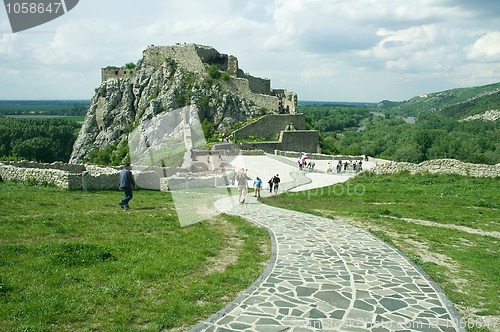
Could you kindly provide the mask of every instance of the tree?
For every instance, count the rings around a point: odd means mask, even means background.
[[[24,140],[19,140],[15,142],[12,147],[12,153],[16,156],[23,159],[40,161],[47,162],[52,162],[56,161],[57,150],[58,148],[57,143],[52,140],[52,139],[44,137],[35,137]]]

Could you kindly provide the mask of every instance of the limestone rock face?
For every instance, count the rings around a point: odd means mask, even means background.
[[[285,102],[290,101],[291,112],[295,111],[296,95],[285,90],[271,90],[269,80],[252,77],[237,68],[237,61],[235,57],[222,54],[210,47],[193,44],[171,46],[151,46],[145,50],[135,69],[115,68],[102,68],[102,83],[95,91],[83,125],[73,148],[70,163],[80,163],[87,160],[90,152],[102,150],[114,144],[127,140],[127,135],[143,121],[152,119],[155,115],[177,109],[187,105],[195,105],[199,111],[199,120],[213,123],[215,130],[223,134],[236,124],[265,113],[277,113],[278,100]],[[229,74],[225,79],[215,78],[208,74],[207,68],[211,66]],[[269,91],[264,95],[262,91]]]

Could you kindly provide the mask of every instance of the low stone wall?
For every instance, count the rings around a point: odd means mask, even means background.
[[[105,190],[117,190],[119,183],[119,173],[122,167],[104,167],[93,165],[76,165],[59,163],[55,164],[48,164],[22,161],[17,163],[0,163],[0,178],[6,181],[23,182],[28,182],[53,185],[59,188],[73,190],[88,190],[92,191]],[[160,178],[176,176],[172,181],[173,186],[180,186],[183,182],[185,187],[186,177],[181,174],[188,171],[178,168],[142,167],[134,167],[132,170],[137,186],[142,189],[157,190],[161,189]],[[207,186],[222,185],[223,179],[214,180],[212,176],[211,180],[195,181],[195,183],[201,182],[198,186],[206,187]]]
[[[40,163],[28,161],[21,161],[17,162],[1,162],[0,164],[14,166],[14,167],[25,168],[48,169],[55,169],[73,173],[80,173],[86,170],[86,166],[79,164],[69,164],[60,162],[48,163]]]
[[[403,172],[408,172],[411,174],[427,173],[434,174],[455,174],[474,177],[500,177],[500,164],[492,165],[466,163],[452,159],[440,159],[427,161],[417,164],[402,162],[389,162],[379,165],[371,170],[376,174],[397,174]]]
[[[101,167],[93,165],[78,165],[59,163],[40,163],[21,161],[23,162],[16,162],[0,163],[0,176],[4,181],[29,182],[42,184],[45,183],[64,189],[75,190],[110,190],[118,188],[119,174],[119,168],[111,167]],[[156,172],[137,172],[134,176],[139,175],[144,178],[155,176]],[[159,178],[156,176],[158,184],[153,187],[159,190]],[[150,184],[151,180],[145,182]],[[147,173],[154,173],[150,175]]]
[[[319,131],[301,130],[295,130],[293,131],[282,131],[280,135],[279,141],[263,142],[243,142],[241,145],[243,150],[261,150],[273,154],[277,150],[290,150],[295,149],[296,151],[300,151],[308,153],[317,153],[319,150]]]
[[[69,172],[56,169],[37,168],[29,167],[18,167],[11,165],[0,164],[0,176],[3,180],[8,181],[22,182],[45,183],[52,184],[60,188],[69,189],[72,183],[74,185],[75,180],[72,175],[71,177]]]
[[[364,156],[337,155],[330,155],[315,153],[306,153],[309,159],[314,160],[332,160],[353,161],[364,160]],[[275,150],[274,153],[276,155],[292,158],[299,158],[305,151],[300,152],[294,151],[287,151]]]
[[[261,137],[269,139],[274,139],[292,123],[296,130],[305,130],[306,127],[305,122],[305,114],[269,114],[233,132],[234,138],[237,142],[240,138],[245,138],[251,136],[259,138]]]
[[[164,192],[169,191],[181,190],[185,189],[198,188],[205,188],[226,187],[229,182],[228,178],[223,174],[217,174],[203,175],[197,174],[188,173],[184,174],[177,174],[169,178],[160,178],[160,190]]]

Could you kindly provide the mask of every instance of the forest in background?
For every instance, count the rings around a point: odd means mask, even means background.
[[[416,97],[404,102],[383,101],[378,104],[362,103],[299,102],[298,111],[305,114],[308,128],[320,131],[320,145],[322,153],[331,154],[367,155],[391,160],[417,163],[432,159],[451,158],[473,163],[495,164],[500,163],[500,130],[498,126],[499,121],[485,121],[481,120],[461,121],[466,117],[500,109],[500,83],[485,86],[450,90]],[[88,108],[89,101],[0,101],[0,160],[16,160],[25,159],[44,162],[62,161],[67,162],[81,125],[78,121],[82,120]],[[111,151],[101,151],[95,161],[106,162]],[[20,115],[27,117],[19,119],[9,116]],[[61,118],[66,115],[68,119]]]
[[[399,103],[385,101],[376,105],[319,103],[299,105],[299,112],[305,113],[309,128],[320,131],[320,144],[322,153],[335,154],[367,155],[391,160],[418,163],[426,160],[446,158],[458,159],[464,162],[490,164],[500,163],[500,131],[498,119],[494,121],[475,120],[463,121],[466,117],[484,113],[491,110],[498,110],[500,103],[500,83],[485,86],[463,89],[457,89],[416,97],[408,101]]]
[[[63,119],[36,119],[28,118],[22,119],[3,117],[0,116],[0,160],[20,160],[24,159],[33,161],[48,162],[60,161],[67,162],[72,152],[73,144],[76,139],[81,124],[73,120]]]

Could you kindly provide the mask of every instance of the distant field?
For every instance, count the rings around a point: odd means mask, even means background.
[[[24,119],[62,119],[73,120],[79,123],[83,123],[85,118],[85,116],[84,115],[80,116],[79,115],[75,116],[67,115],[6,115],[4,116],[9,118]]]
[[[89,106],[89,100],[0,100],[0,115],[16,115],[39,116],[84,116]]]

